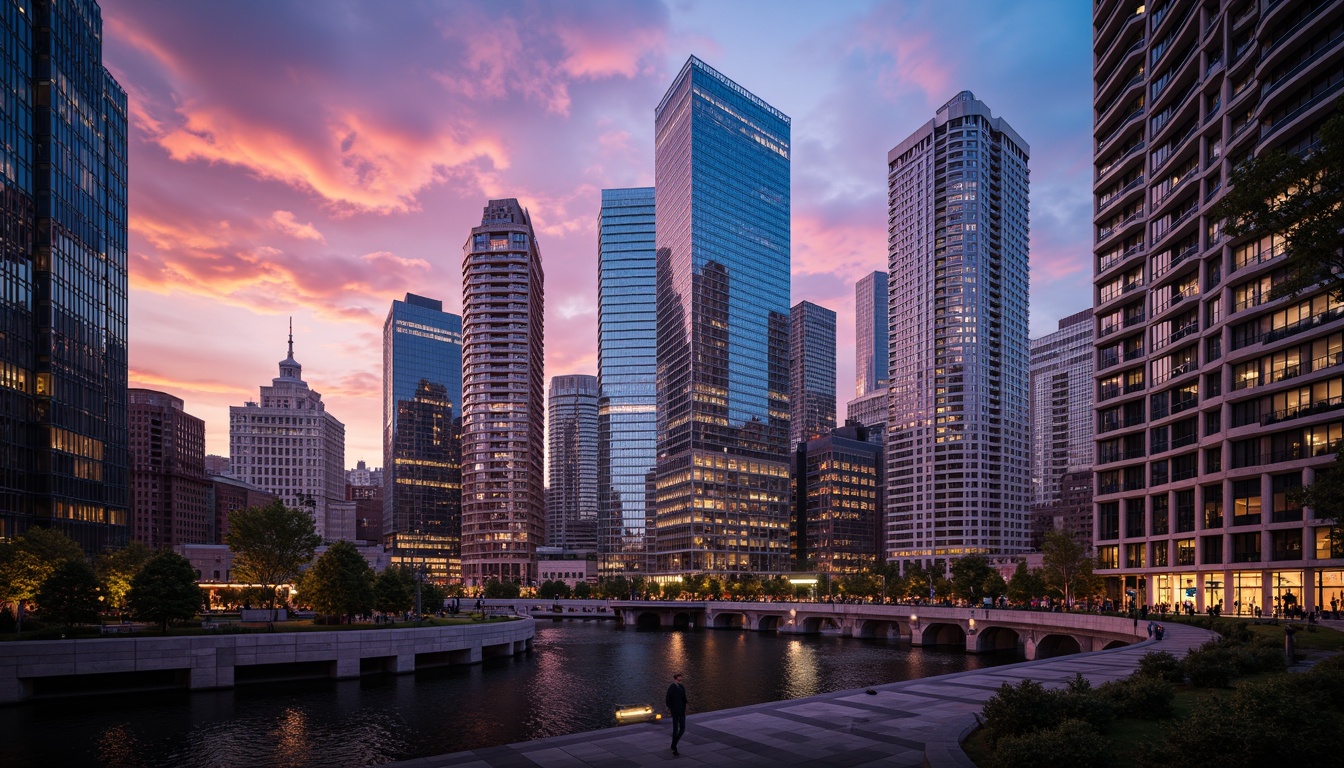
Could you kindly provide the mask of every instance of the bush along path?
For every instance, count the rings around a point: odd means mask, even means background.
[[[1049,688],[1032,679],[1003,684],[977,717],[982,726],[966,744],[980,768],[1062,768],[1085,765],[1100,768],[1249,768],[1268,765],[1344,766],[1344,655],[1312,654],[1308,663],[1295,662],[1289,671],[1283,640],[1253,635],[1247,624],[1232,622],[1217,627],[1225,633],[1181,654],[1170,653],[1163,643],[1145,643],[1147,652],[1131,676],[1094,685],[1084,674],[1077,674],[1062,687]]]

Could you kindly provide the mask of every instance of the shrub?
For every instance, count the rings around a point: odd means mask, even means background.
[[[991,759],[992,768],[1072,768],[1085,765],[1095,768],[1107,768],[1114,764],[1114,758],[1108,744],[1095,727],[1080,720],[1069,719],[1052,728],[1033,733],[1005,736],[997,746]]]
[[[1104,731],[1116,717],[1117,706],[1110,700],[1091,690],[1090,686],[1086,691],[1058,691],[1058,716],[1059,721],[1076,720],[1085,722],[1099,730]]]
[[[1172,684],[1161,677],[1136,674],[1125,679],[1103,684],[1098,690],[1099,695],[1113,703],[1119,716],[1155,720],[1170,717],[1175,693]]]
[[[1059,694],[1045,690],[1040,683],[1030,680],[1023,680],[1016,687],[1004,682],[997,693],[987,700],[982,710],[982,720],[990,745],[997,745],[1002,738],[1014,735],[1029,734],[1056,726],[1059,722]]]
[[[1228,686],[1236,670],[1236,654],[1229,648],[1221,645],[1214,641],[1188,653],[1182,662],[1182,668],[1193,686],[1208,688],[1224,688]]]
[[[1147,653],[1140,661],[1137,674],[1149,677],[1156,677],[1172,683],[1180,683],[1184,681],[1184,673],[1180,660],[1176,659],[1171,653],[1163,651]]]

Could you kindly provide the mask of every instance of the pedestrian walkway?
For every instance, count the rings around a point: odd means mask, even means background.
[[[550,768],[632,768],[636,766],[898,766],[947,768],[972,766],[959,746],[960,740],[975,724],[975,715],[1004,682],[1013,686],[1026,678],[1060,688],[1078,672],[1095,685],[1129,676],[1147,652],[1163,649],[1179,657],[1217,634],[1178,623],[1168,623],[1164,639],[1106,651],[1041,660],[751,706],[689,715],[677,757],[670,752],[670,723],[647,724],[594,731],[395,763],[398,768],[530,768],[535,765]]]

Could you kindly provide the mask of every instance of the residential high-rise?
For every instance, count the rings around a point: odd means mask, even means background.
[[[888,374],[888,274],[883,271],[875,271],[859,280],[855,286],[856,398],[860,398],[872,392],[886,389]]]
[[[598,225],[599,249],[598,299],[598,572],[605,577],[648,571],[650,507],[646,502],[646,480],[657,456],[656,392],[655,203],[654,188],[604,189]]]
[[[941,563],[967,553],[1011,554],[1026,549],[1029,492],[1028,409],[1028,146],[1010,126],[965,90],[938,109],[935,117],[889,152],[889,335],[890,420],[887,441],[887,560],[899,562]]]
[[[1344,366],[1344,307],[1324,289],[1271,299],[1288,268],[1281,236],[1227,238],[1222,222],[1208,214],[1224,195],[1232,170],[1246,158],[1274,151],[1302,154],[1315,150],[1323,122],[1337,113],[1344,37],[1339,34],[1342,2],[1142,3],[1108,0],[1094,5],[1095,164],[1096,484],[1094,541],[1113,597],[1134,593],[1140,603],[1192,604],[1201,612],[1220,604],[1227,613],[1269,613],[1289,602],[1317,608],[1344,590],[1344,552],[1331,550],[1325,510],[1302,509],[1292,491],[1314,480],[1344,436]]]
[[[42,0],[28,3],[6,3],[0,30],[0,192],[0,289],[4,300],[0,316],[0,540],[8,539],[35,525],[59,530],[75,539],[89,555],[128,542],[129,474],[127,411],[127,94],[102,65],[101,8],[91,0]]]
[[[390,551],[392,563],[421,570],[437,582],[461,580],[461,464],[460,423],[462,395],[462,318],[443,311],[441,301],[407,293],[404,301],[393,301],[383,328],[383,396],[382,545]]]
[[[836,315],[834,311],[804,300],[791,308],[790,363],[791,451],[800,443],[829,434],[836,424]]]
[[[655,179],[657,266],[657,378],[656,571],[664,574],[749,572],[759,574],[782,572],[788,568],[789,471],[790,119],[693,56],[685,64],[655,111]]]
[[[345,501],[344,425],[326,410],[320,394],[309,387],[302,377],[302,367],[293,357],[293,338],[291,329],[287,357],[279,363],[279,375],[270,386],[261,386],[259,400],[230,408],[230,453],[231,473],[234,477],[279,497],[286,506],[307,510],[313,516],[318,534],[328,541],[355,540],[354,503]]]
[[[869,570],[879,563],[883,553],[882,489],[883,485],[882,446],[869,439],[866,426],[851,422],[823,436],[800,443],[795,452],[795,506],[791,535],[794,570],[847,573]]]
[[[540,255],[528,212],[514,199],[489,200],[480,226],[473,228],[464,248],[463,291],[462,567],[464,584],[477,587],[492,579],[529,585],[536,583],[536,547],[542,545],[544,533],[544,279]]]
[[[184,412],[183,400],[165,393],[144,389],[129,389],[128,394],[129,441],[131,460],[132,538],[156,550],[183,544],[212,544],[213,510],[208,507],[209,483],[205,470],[205,421]]]
[[[569,551],[595,551],[597,543],[598,459],[598,384],[595,375],[563,375],[552,377],[548,395],[549,479],[546,513],[546,546]]]
[[[1090,308],[1060,320],[1057,331],[1030,342],[1030,390],[1032,514],[1053,520],[1064,501],[1064,475],[1091,469],[1093,453],[1092,411],[1094,399],[1093,315]],[[1080,541],[1090,545],[1090,526],[1088,532]],[[1074,506],[1079,502],[1074,493],[1068,502]]]

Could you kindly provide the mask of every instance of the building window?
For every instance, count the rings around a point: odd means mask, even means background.
[[[1192,566],[1196,564],[1195,559],[1195,539],[1182,539],[1176,541],[1176,566]]]
[[[1303,550],[1302,529],[1279,530],[1271,532],[1272,550],[1272,557],[1274,561],[1293,560],[1301,560],[1303,556]]]
[[[1260,562],[1261,545],[1260,541],[1261,537],[1259,532],[1233,534],[1232,538],[1233,554],[1233,563]]]
[[[1201,538],[1202,558],[1203,564],[1221,564],[1223,561],[1223,538],[1220,534],[1215,536],[1206,536]]]
[[[1142,543],[1125,544],[1125,566],[1129,568],[1145,568],[1145,555],[1146,545]]]
[[[1232,524],[1236,526],[1249,525],[1258,525],[1261,521],[1261,499],[1260,480],[1258,477],[1246,480],[1238,480],[1233,482],[1233,502],[1234,506]]]
[[[1118,545],[1105,545],[1097,548],[1097,553],[1098,565],[1100,569],[1119,569],[1119,549]]]
[[[1302,520],[1302,505],[1298,495],[1302,487],[1300,471],[1290,474],[1272,476],[1273,504],[1271,522],[1289,522]]]

